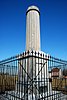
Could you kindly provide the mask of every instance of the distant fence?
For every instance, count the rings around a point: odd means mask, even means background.
[[[49,56],[51,55],[46,55],[46,54],[42,52],[30,51],[26,51],[28,52],[24,52],[24,53],[10,58],[2,61],[0,61],[0,94],[6,98],[6,100],[59,100],[65,98],[65,100],[67,99],[67,82],[66,73],[64,76],[63,71],[67,69],[67,61],[66,61]]]

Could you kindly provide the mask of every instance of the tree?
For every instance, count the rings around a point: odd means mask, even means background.
[[[66,76],[67,76],[67,69],[64,69],[63,71],[63,75]]]

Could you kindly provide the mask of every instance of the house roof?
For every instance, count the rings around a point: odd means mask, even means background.
[[[53,72],[59,72],[60,69],[58,68],[54,68],[50,71]]]

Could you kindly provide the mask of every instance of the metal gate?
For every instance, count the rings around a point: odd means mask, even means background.
[[[62,99],[67,100],[67,61],[63,61],[63,60],[52,57],[50,55],[46,54],[43,52],[32,51],[28,51],[21,54],[20,54],[16,56],[10,58],[2,61],[0,61],[0,97],[4,97],[5,99],[6,100],[64,100]]]

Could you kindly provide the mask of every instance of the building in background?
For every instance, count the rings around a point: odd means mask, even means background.
[[[57,78],[62,78],[63,74],[62,76],[62,70],[59,68],[53,68],[51,71],[51,77],[54,78],[52,77]]]

